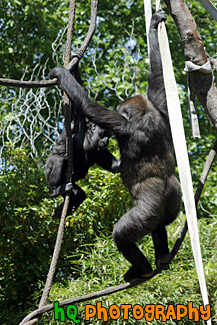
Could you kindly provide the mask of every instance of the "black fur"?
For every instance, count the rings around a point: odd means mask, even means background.
[[[45,167],[45,172],[49,185],[51,197],[59,196],[60,194],[64,196],[67,191],[72,190],[70,197],[70,201],[67,215],[72,214],[86,198],[85,192],[78,186],[73,183],[85,177],[88,171],[88,169],[96,163],[105,169],[112,172],[118,172],[120,163],[109,151],[106,147],[107,147],[111,133],[90,122],[86,123],[82,118],[79,125],[79,131],[73,136],[73,167],[72,184],[67,184],[67,169],[66,142],[66,134],[65,130],[63,131],[55,145],[47,160]],[[55,218],[59,218],[62,212],[63,204],[62,204],[54,210],[53,217]],[[72,121],[72,129],[74,123]]]
[[[66,192],[70,191],[70,199],[67,214],[68,215],[72,214],[86,198],[86,194],[75,182],[85,177],[90,167],[96,163],[111,172],[119,172],[120,166],[120,161],[117,161],[113,155],[108,151],[107,147],[111,133],[95,124],[90,122],[86,123],[86,119],[80,111],[78,102],[70,99],[71,111],[71,128],[73,136],[73,151],[72,155],[73,167],[72,183],[67,183],[68,162],[68,158],[66,154],[66,132],[64,129],[47,160],[45,168],[45,172],[49,185],[50,194],[53,198],[61,195],[65,197]],[[79,66],[77,65],[73,70],[72,74],[78,83],[82,83],[80,75]],[[55,209],[52,215],[53,218],[60,218],[63,207],[63,203]],[[82,54],[79,49],[71,54],[71,58],[74,56],[81,58]]]
[[[166,263],[170,257],[165,226],[171,223],[179,213],[181,201],[181,193],[178,181],[175,175],[175,167],[173,157],[173,149],[168,116],[160,53],[158,41],[157,28],[159,23],[166,20],[166,15],[163,11],[159,11],[153,15],[150,26],[150,47],[151,67],[148,82],[147,100],[142,95],[127,99],[117,107],[118,112],[109,110],[90,100],[85,92],[66,69],[58,67],[53,69],[50,74],[50,78],[58,78],[59,83],[67,93],[71,99],[79,103],[80,111],[93,122],[114,133],[119,145],[121,156],[121,175],[123,183],[129,190],[136,203],[135,207],[128,211],[116,224],[113,231],[113,237],[119,250],[132,265],[125,275],[125,280],[128,281],[136,277],[147,277],[153,273],[151,265],[135,243],[141,239],[147,234],[151,232],[155,248],[156,266]]]

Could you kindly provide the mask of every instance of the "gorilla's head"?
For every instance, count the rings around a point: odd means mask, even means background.
[[[112,134],[110,131],[106,130],[91,122],[87,122],[87,128],[84,143],[84,147],[85,151],[87,151],[95,149],[102,150],[106,148],[108,146],[109,140]]]
[[[148,108],[147,101],[142,95],[137,95],[137,96],[129,98],[128,98],[121,103],[121,104],[117,106],[117,111],[128,120],[138,119],[141,116],[146,112]]]

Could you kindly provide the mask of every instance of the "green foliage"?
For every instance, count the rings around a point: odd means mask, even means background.
[[[39,62],[44,63],[52,55],[51,46],[57,36],[59,29],[63,27],[66,22],[68,15],[66,4],[60,0],[53,1],[51,0],[36,0],[32,1],[28,0],[24,1],[15,0],[11,1],[4,0],[0,2],[1,22],[1,26],[0,35],[1,39],[0,52],[0,56],[5,58],[1,62],[0,73],[2,77],[20,79],[23,73],[22,69],[26,67],[30,68],[30,72],[32,71],[33,65]]]
[[[43,288],[52,254],[57,232],[58,222],[51,219],[50,215],[54,207],[52,200],[48,199],[48,191],[43,169],[39,162],[29,157],[25,149],[8,146],[3,157],[4,165],[0,177],[0,185],[2,192],[0,199],[0,230],[0,268],[1,272],[0,285],[1,319],[5,320],[16,305],[16,316],[13,321],[15,325],[20,318],[19,313],[21,309],[25,310],[32,293]],[[88,244],[94,242],[96,234],[111,233],[114,223],[126,210],[132,204],[132,200],[121,183],[119,175],[113,175],[108,172],[93,168],[87,177],[80,183],[88,197],[74,215],[67,218],[65,235],[55,280],[63,282],[66,275],[72,274],[76,277],[80,276],[80,269],[76,267],[80,252],[80,246],[87,244],[86,250],[88,250]],[[111,149],[115,147],[115,143],[111,140]],[[57,203],[63,199],[59,198]]]
[[[140,305],[144,307],[149,304],[162,304],[166,309],[169,304],[175,305],[182,304],[186,306],[191,300],[196,307],[202,305],[202,301],[196,272],[193,260],[189,236],[187,235],[185,240],[177,256],[171,265],[169,270],[164,271],[153,279],[137,287],[104,297],[86,302],[78,304],[78,317],[81,321],[81,324],[100,324],[104,322],[98,321],[96,317],[92,318],[90,322],[84,322],[85,316],[84,310],[86,304],[91,304],[95,306],[97,301],[101,301],[103,306],[107,308],[115,303],[119,307],[123,304]],[[127,270],[129,265],[123,257],[118,252],[111,238],[100,236],[89,254],[82,253],[77,263],[81,276],[77,279],[71,279],[66,287],[58,284],[53,286],[50,296],[50,304],[54,301],[60,301],[92,292],[98,291],[115,285],[123,282],[123,275]],[[217,222],[216,217],[211,224],[204,220],[199,221],[200,235],[204,265],[210,301],[212,308],[211,312],[213,320],[217,318],[216,294],[217,290],[216,253],[216,246],[217,240],[216,229]],[[169,231],[169,244],[171,248],[174,243],[181,226],[183,216],[180,216],[173,224],[168,227]],[[141,242],[141,248],[146,254],[149,260],[154,264],[153,251],[153,246],[150,235]],[[53,324],[53,311],[43,317],[43,324]],[[125,323],[130,324],[135,324],[139,323],[131,315],[130,319]],[[194,321],[189,321],[185,318],[177,324],[194,324]],[[161,320],[154,320],[151,324],[162,324]],[[122,318],[114,323],[117,324],[125,324]],[[166,323],[171,324],[176,324],[176,322],[171,319]],[[146,320],[140,320],[140,324],[146,324]],[[66,324],[71,324],[69,320],[66,320]],[[201,320],[198,324],[204,324]],[[59,321],[54,324],[60,324]]]
[[[0,283],[2,303],[1,308],[2,320],[4,311],[11,306],[17,305],[18,309],[25,306],[26,298],[30,294],[38,287],[37,282],[40,275],[46,272],[48,266],[47,262],[50,258],[53,247],[54,236],[52,232],[56,233],[56,227],[53,227],[49,218],[45,219],[48,214],[48,207],[52,205],[49,200],[45,199],[46,185],[43,173],[37,166],[37,162],[28,157],[26,151],[22,149],[8,147],[6,155],[4,156],[5,166],[2,170],[0,177],[0,185],[2,192],[0,199],[0,225],[1,229],[0,234],[0,264],[1,276]]]
[[[17,324],[27,312],[32,310],[37,306],[46,277],[56,237],[58,222],[50,218],[54,205],[49,196],[43,170],[44,160],[48,153],[37,133],[41,127],[40,118],[48,120],[51,125],[57,128],[56,120],[61,123],[62,114],[58,115],[54,103],[54,90],[48,91],[46,100],[53,109],[51,113],[47,111],[33,111],[39,122],[33,128],[37,139],[34,144],[38,153],[36,157],[34,150],[21,139],[15,147],[11,143],[5,148],[5,142],[10,139],[5,128],[6,122],[11,121],[10,131],[24,133],[25,127],[31,130],[32,117],[28,119],[27,109],[17,124],[14,114],[19,114],[19,104],[15,113],[10,106],[15,103],[21,92],[1,87],[0,128],[5,130],[3,157],[3,166],[0,176],[1,193],[0,198],[0,279],[1,323],[6,324]],[[86,191],[87,198],[73,216],[67,217],[65,234],[55,279],[50,298],[50,302],[97,290],[120,283],[128,267],[127,263],[117,251],[111,238],[111,232],[114,224],[134,203],[121,183],[119,175],[113,175],[96,167],[90,170],[88,176],[78,184]],[[97,26],[94,36],[81,63],[83,84],[92,97],[108,107],[115,108],[122,98],[145,92],[147,83],[148,69],[143,1],[105,0],[99,3]],[[66,37],[62,33],[67,24],[68,14],[68,1],[62,0],[15,0],[7,1],[3,0],[0,4],[0,34],[1,38],[0,53],[1,61],[0,72],[3,77],[20,79],[24,72],[26,81],[31,76],[33,71],[39,71],[48,60],[46,74],[56,63],[56,58],[61,65]],[[188,236],[170,269],[144,285],[100,299],[107,308],[112,304],[151,304],[185,304],[191,300],[197,305],[202,304]],[[186,75],[183,71],[185,61],[179,36],[171,17],[168,17],[168,31],[177,83],[179,87],[193,179],[196,188],[205,159],[216,138],[216,134],[203,109],[197,104],[202,139],[191,139],[186,93]],[[198,208],[199,219],[202,250],[213,318],[217,318],[216,303],[216,267],[216,209],[217,189],[216,180],[217,168],[215,163],[211,171]],[[186,1],[197,23],[206,49],[210,55],[215,55],[217,38],[215,23],[197,1]],[[82,0],[77,5],[73,48],[79,46],[89,27],[90,3]],[[180,218],[169,227],[170,247],[175,240],[182,223]],[[154,262],[151,239],[147,236],[142,243],[142,248],[152,263]],[[52,314],[43,316],[42,324],[53,324]],[[29,96],[27,103],[35,108],[34,97]],[[115,141],[111,141],[111,150],[117,154]],[[79,306],[79,316],[83,317],[84,304]],[[131,319],[126,324],[136,324],[135,320]],[[36,72],[34,78],[41,78],[40,73]],[[63,198],[57,198],[56,205],[61,202]],[[40,69],[33,70],[40,63]]]

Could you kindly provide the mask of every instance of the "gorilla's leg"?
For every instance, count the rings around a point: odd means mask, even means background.
[[[181,202],[181,192],[180,185],[175,175],[172,175],[168,180],[167,186],[165,191],[165,195],[167,199],[166,205],[165,216],[166,216],[164,225],[167,225],[174,221],[176,218],[180,210]]]
[[[181,193],[180,186],[176,177],[173,175],[167,180],[165,188],[162,192],[163,192],[166,199],[166,205],[163,219],[159,224],[160,226],[155,229],[152,233],[152,237],[155,249],[155,259],[157,267],[164,264],[169,262],[170,256],[168,245],[167,233],[165,225],[168,225],[175,220],[180,210],[181,200]],[[158,190],[160,187],[158,185]]]
[[[70,195],[70,199],[68,208],[67,212],[67,216],[71,215],[75,211],[78,209],[78,208],[86,198],[86,194],[85,193],[80,187],[75,184],[73,184],[73,188],[71,191]],[[55,208],[52,214],[52,218],[55,219],[59,219],[61,216],[64,203],[63,201],[57,208]]]
[[[154,245],[155,251],[155,258],[156,266],[158,267],[170,261],[170,255],[168,245],[167,232],[165,226],[162,226],[152,232],[152,237]]]
[[[113,237],[118,249],[123,255],[132,265],[132,266],[124,276],[125,281],[129,281],[134,278],[141,277],[147,277],[153,274],[153,271],[151,266],[147,259],[144,255],[136,245],[135,243],[153,230],[149,228],[147,217],[144,216],[144,212],[137,206],[127,212],[116,224],[113,231]],[[153,222],[149,223],[153,225]]]
[[[125,247],[120,248],[120,246],[118,247],[120,252],[122,252],[123,255],[132,265],[129,269],[124,276],[125,281],[127,282],[135,278],[152,276],[153,272],[152,268],[151,266],[147,259],[137,246],[133,243],[126,243]]]

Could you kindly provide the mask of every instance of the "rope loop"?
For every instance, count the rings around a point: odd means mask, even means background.
[[[204,65],[200,66],[196,64],[191,62],[192,61],[187,61],[186,60],[185,65],[184,71],[187,72],[200,71],[198,72],[209,74],[207,73],[212,73],[211,65],[209,61],[207,61]]]

